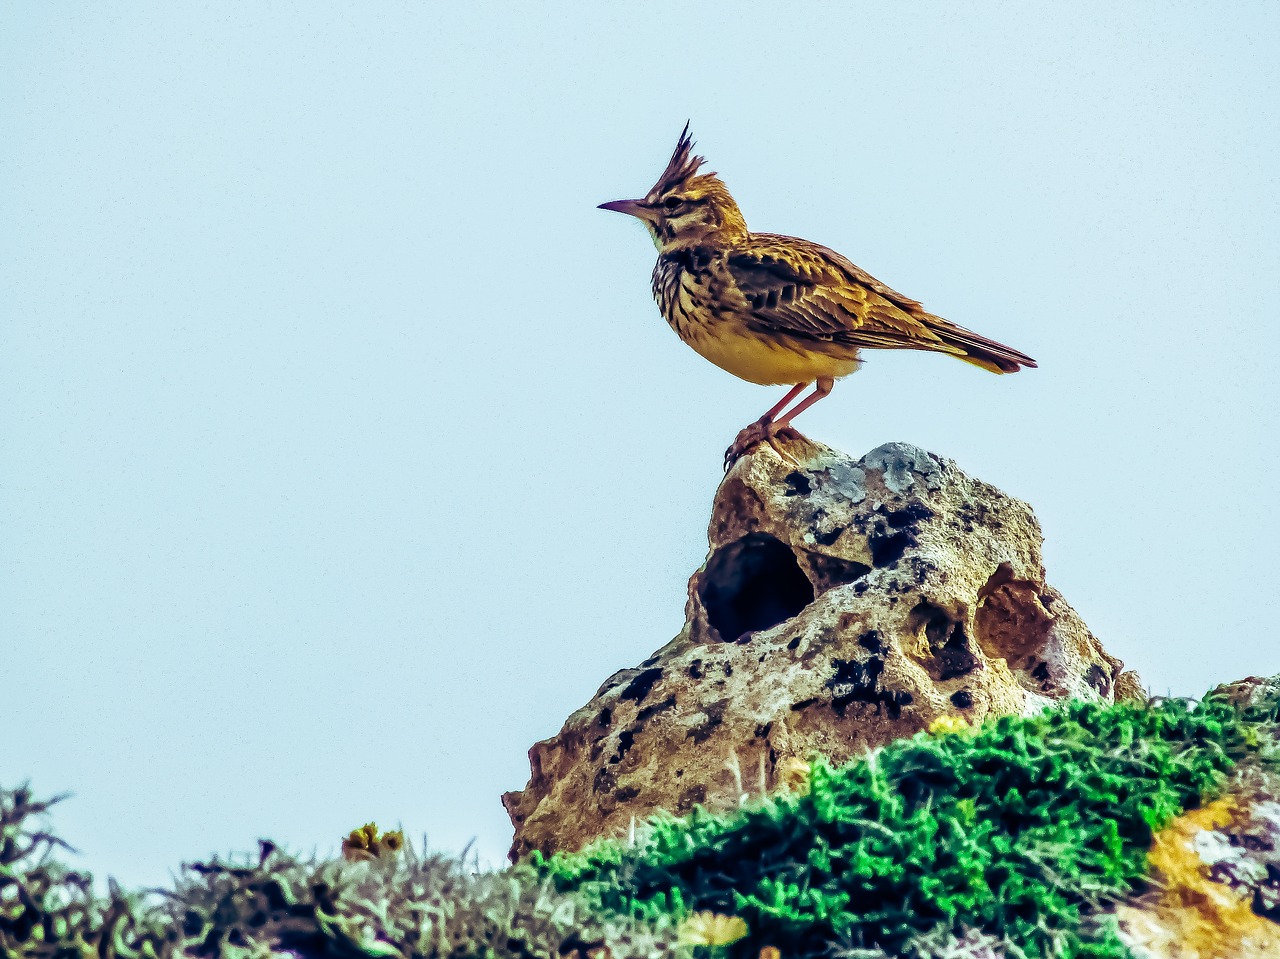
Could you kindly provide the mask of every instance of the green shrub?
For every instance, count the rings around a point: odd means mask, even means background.
[[[1141,884],[1152,833],[1221,785],[1230,769],[1259,739],[1229,703],[1168,700],[1152,706],[1075,704],[1031,718],[1001,718],[973,732],[903,740],[836,771],[817,763],[807,796],[783,795],[727,818],[698,812],[684,820],[657,820],[635,849],[605,842],[579,854],[532,860],[563,889],[580,889],[606,910],[645,918],[705,909],[744,917],[752,935],[729,948],[729,956],[753,956],[765,945],[777,946],[787,959],[828,955],[924,957],[978,929],[1002,942],[1010,954],[1031,957],[1109,957],[1127,954],[1102,916],[1104,907]]]

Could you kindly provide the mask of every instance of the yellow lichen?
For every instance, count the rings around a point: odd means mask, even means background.
[[[1196,852],[1193,843],[1196,833],[1221,829],[1230,824],[1240,811],[1236,800],[1230,796],[1184,814],[1154,836],[1148,859],[1160,889],[1153,898],[1116,909],[1129,944],[1172,959],[1216,959],[1227,955],[1233,959],[1259,959],[1280,956],[1280,926],[1253,912],[1248,895],[1211,879],[1208,868]]]

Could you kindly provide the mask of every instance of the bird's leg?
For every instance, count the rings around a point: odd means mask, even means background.
[[[813,392],[782,417],[776,421],[776,427],[780,428],[788,425],[792,419],[825,397],[832,391],[834,384],[834,378],[824,377],[817,380]]]
[[[741,430],[733,443],[725,453],[725,471],[751,448],[765,442],[785,461],[797,465],[793,457],[786,453],[775,441],[778,433],[778,429],[785,426],[785,420],[776,424],[774,418],[801,392],[809,385],[806,381],[794,385],[783,398],[756,421]]]
[[[758,422],[765,424],[771,423],[777,416],[805,387],[809,385],[806,381],[794,385],[782,399],[762,416]]]

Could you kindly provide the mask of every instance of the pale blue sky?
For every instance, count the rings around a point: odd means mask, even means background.
[[[272,837],[298,848],[333,849],[342,832],[373,817],[454,850],[474,836],[485,859],[500,860],[511,833],[498,794],[526,782],[528,745],[548,735],[615,670],[642,660],[680,628],[686,577],[704,558],[706,520],[724,446],[778,394],[731,379],[677,342],[648,297],[653,251],[640,226],[594,206],[648,188],[686,120],[754,227],[823,241],[936,312],[1035,355],[1041,369],[1001,378],[940,356],[877,353],[798,425],[856,456],[890,439],[918,443],[1032,504],[1044,526],[1049,576],[1102,639],[1159,693],[1196,694],[1218,681],[1280,670],[1276,497],[1280,103],[1280,8],[1273,4],[751,4],[15,3],[0,11],[0,423],[0,782],[76,792],[56,820],[87,866],[134,884],[162,882],[176,863]]]

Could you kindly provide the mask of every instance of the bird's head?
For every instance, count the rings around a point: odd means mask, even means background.
[[[598,207],[635,216],[645,224],[659,250],[663,252],[702,243],[730,240],[746,236],[747,228],[738,206],[725,185],[715,173],[698,174],[705,161],[703,157],[692,155],[693,144],[687,123],[675,150],[661,177],[642,199],[610,201]]]

